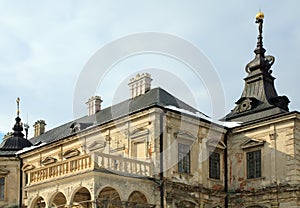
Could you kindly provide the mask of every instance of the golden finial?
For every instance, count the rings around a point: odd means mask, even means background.
[[[264,18],[264,13],[260,11],[256,14],[256,20],[263,20]]]
[[[16,101],[17,103],[17,115],[19,118],[20,108],[19,110],[20,102],[20,98],[18,97]]]

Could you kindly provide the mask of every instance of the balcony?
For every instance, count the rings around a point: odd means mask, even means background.
[[[136,177],[151,177],[153,174],[153,163],[134,159],[126,158],[118,156],[96,152],[92,152],[92,157],[89,155],[78,156],[64,161],[61,161],[26,172],[27,181],[27,185],[30,185],[65,176],[72,175],[72,174],[87,171],[93,169],[92,159],[96,168],[107,171],[116,173],[122,175],[126,175]]]
[[[29,171],[27,176],[28,178],[28,183],[26,184],[31,184],[38,183],[43,181],[48,180],[62,176],[65,176],[73,174],[82,171],[90,169],[92,167],[92,163],[91,159],[89,155],[82,155],[84,156],[75,157],[66,161],[56,162],[55,164],[47,165],[47,166],[36,169]]]
[[[152,162],[142,161],[135,159],[118,156],[107,154],[96,152],[94,152],[92,157],[96,165],[97,163],[99,168],[100,169],[113,172],[114,172],[118,174],[131,176],[144,177],[151,177],[153,174],[153,164]]]

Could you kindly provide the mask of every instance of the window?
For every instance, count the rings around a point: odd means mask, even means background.
[[[209,158],[209,178],[216,179],[220,179],[220,154],[216,152],[211,152]]]
[[[190,146],[185,144],[178,143],[178,172],[183,173],[190,173]]]
[[[257,178],[261,177],[261,150],[256,150],[258,151],[247,152],[247,178],[249,179],[253,178]]]
[[[4,200],[5,194],[4,195],[5,189],[5,178],[4,177],[0,177],[0,200]]]

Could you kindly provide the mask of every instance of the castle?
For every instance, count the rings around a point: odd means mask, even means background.
[[[129,208],[163,207],[168,208],[214,208],[218,207],[255,208],[287,208],[300,207],[300,114],[296,111],[290,112],[288,107],[289,99],[285,96],[279,96],[276,91],[271,69],[275,60],[274,56],[265,55],[262,38],[263,14],[259,13],[256,17],[256,21],[259,26],[259,34],[254,59],[247,64],[245,68],[247,75],[243,92],[232,111],[221,119],[225,122],[239,122],[235,127],[229,127],[212,121],[198,110],[161,88],[151,88],[151,75],[147,73],[139,74],[129,81],[131,97],[124,101],[103,109],[101,97],[93,96],[87,101],[88,115],[45,131],[46,122],[41,119],[34,124],[34,138],[25,139],[22,122],[18,111],[12,134],[6,135],[0,147],[0,207],[23,207],[34,208],[38,207]]]

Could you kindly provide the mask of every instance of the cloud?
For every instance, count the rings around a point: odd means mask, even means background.
[[[121,1],[57,1],[28,1],[24,2],[6,1],[0,1],[0,93],[1,97],[0,122],[0,131],[5,132],[10,131],[14,122],[16,97],[21,96],[21,115],[24,122],[28,119],[31,126],[38,119],[45,119],[48,129],[73,119],[72,104],[75,85],[81,70],[90,57],[100,48],[111,41],[129,34],[148,31],[164,32],[177,35],[193,43],[208,56],[216,68],[222,80],[227,101],[227,112],[231,109],[241,93],[244,84],[242,79],[246,76],[243,66],[254,57],[253,50],[256,44],[257,28],[254,22],[254,16],[260,7],[265,13],[264,42],[268,54],[274,54],[277,60],[274,66],[274,74],[277,78],[276,83],[278,91],[288,95],[292,101],[291,109],[299,109],[300,101],[295,84],[300,72],[294,70],[298,65],[298,60],[300,44],[300,38],[298,11],[300,4],[299,0],[292,0],[288,2],[276,1],[268,2],[248,0],[244,1],[230,0],[224,4],[217,0],[205,1],[192,1],[188,3],[177,0],[173,1],[141,1],[135,0]],[[180,98],[185,96],[179,91],[173,91],[171,82],[168,91],[172,91]],[[114,94],[109,85],[102,88],[106,90],[104,95]],[[158,62],[151,65],[160,67]],[[127,68],[132,65],[122,65]],[[110,99],[105,96],[104,100]]]

